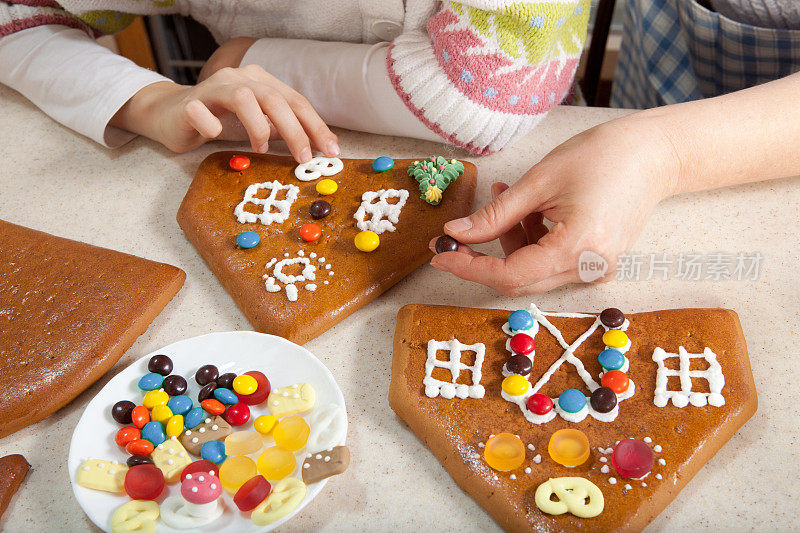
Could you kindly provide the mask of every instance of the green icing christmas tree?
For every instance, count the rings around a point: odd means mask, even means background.
[[[443,192],[449,184],[457,180],[460,175],[464,173],[464,166],[461,162],[454,159],[448,160],[441,156],[433,156],[422,161],[416,161],[408,167],[408,174],[413,177],[418,181],[422,199],[432,205],[437,205],[441,202]]]

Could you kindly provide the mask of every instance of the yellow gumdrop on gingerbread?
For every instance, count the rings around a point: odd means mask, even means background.
[[[500,433],[490,438],[485,445],[484,452],[484,457],[488,465],[497,471],[508,471],[513,470],[521,466],[525,458],[525,448],[520,438],[510,433]]]

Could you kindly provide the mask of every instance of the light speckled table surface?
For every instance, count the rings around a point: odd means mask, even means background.
[[[800,402],[800,366],[796,346],[800,308],[800,236],[800,183],[794,178],[673,198],[661,204],[635,247],[642,253],[761,252],[764,256],[758,281],[620,281],[602,285],[566,287],[534,298],[540,308],[565,311],[596,311],[612,305],[631,312],[680,307],[728,307],[740,313],[759,394],[760,410],[700,472],[649,528],[653,530],[784,530],[797,528],[800,463],[796,407]],[[212,151],[244,146],[213,143],[186,155],[176,155],[145,139],[138,139],[115,151],[106,150],[56,124],[13,91],[0,87],[0,152],[3,158],[0,182],[0,218],[55,234],[177,265],[188,273],[185,287],[106,376],[50,418],[0,440],[0,456],[22,452],[34,467],[0,524],[5,531],[93,530],[73,497],[66,468],[69,437],[85,405],[113,375],[139,357],[169,343],[208,332],[251,329],[250,325],[180,230],[174,216],[199,162]],[[348,442],[354,456],[353,466],[283,529],[336,531],[417,530],[467,531],[498,530],[497,523],[464,493],[414,434],[390,410],[387,398],[395,316],[401,305],[422,302],[511,309],[527,306],[530,298],[507,298],[424,265],[380,298],[305,345],[331,369],[347,400],[350,419]],[[558,108],[529,136],[501,153],[479,159],[452,154],[478,164],[480,181],[475,205],[486,203],[492,180],[513,181],[557,144],[587,128],[625,113],[619,110]],[[340,141],[345,157],[413,157],[450,152],[440,144],[340,131]]]

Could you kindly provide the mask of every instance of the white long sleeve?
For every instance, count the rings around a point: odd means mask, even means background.
[[[388,43],[379,43],[374,45],[292,39],[263,38],[254,43],[244,56],[240,65],[256,64],[305,96],[327,124],[354,130],[378,134],[408,137],[443,142],[442,138],[422,124],[403,102],[392,85],[387,72],[386,61]]]
[[[82,31],[58,25],[46,25],[23,30],[0,39],[0,82],[20,92],[54,120],[108,147],[118,147],[136,136],[131,133],[108,125],[109,121],[125,102],[144,86],[167,79],[159,74],[141,67],[99,45]]]

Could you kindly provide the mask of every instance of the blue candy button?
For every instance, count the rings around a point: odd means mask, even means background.
[[[558,397],[558,406],[564,411],[570,413],[575,413],[586,407],[586,398],[583,393],[576,389],[567,389]]]
[[[163,426],[160,422],[152,421],[144,425],[141,431],[141,437],[146,440],[150,441],[155,446],[157,446],[165,441],[166,437]]]
[[[220,464],[225,461],[226,458],[224,442],[213,440],[203,444],[201,448],[201,457],[216,464]]]
[[[510,314],[508,321],[510,329],[514,331],[528,330],[533,326],[533,319],[530,313],[525,310],[517,310]]]
[[[138,383],[138,387],[142,390],[150,391],[160,388],[163,382],[164,378],[161,374],[155,373],[149,373],[141,377]]]
[[[258,245],[260,241],[260,236],[256,232],[252,231],[243,231],[236,237],[236,241],[238,246],[245,249],[249,249],[254,247]]]
[[[205,416],[205,412],[202,407],[195,407],[188,412],[185,417],[184,424],[187,429],[193,429],[197,426],[204,420]]]
[[[173,414],[177,414],[184,415],[189,412],[192,408],[193,404],[192,400],[186,395],[179,395],[171,398],[170,399],[167,404]]]
[[[216,399],[225,404],[231,405],[238,402],[238,397],[234,392],[229,389],[219,387],[214,390],[214,395]]]
[[[378,172],[382,172],[390,169],[393,167],[394,163],[393,159],[387,156],[380,156],[374,160],[372,166],[373,170]]]
[[[602,351],[598,356],[598,361],[605,370],[619,370],[624,365],[625,357],[621,352],[615,349],[610,348]]]

